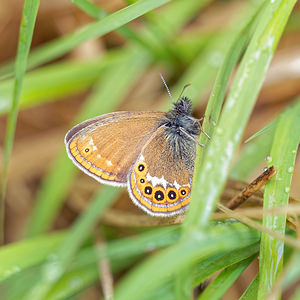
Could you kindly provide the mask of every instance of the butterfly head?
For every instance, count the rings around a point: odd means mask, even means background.
[[[186,97],[180,97],[177,102],[174,103],[174,107],[166,114],[166,120],[163,124],[170,128],[166,131],[173,134],[173,135],[186,138],[186,135],[181,131],[184,131],[190,135],[194,136],[198,136],[200,132],[200,125],[199,120],[193,117],[191,113],[192,107],[191,101]]]
[[[191,114],[192,105],[190,100],[186,97],[180,97],[177,102],[174,103],[174,111],[179,115],[186,115],[190,116]]]

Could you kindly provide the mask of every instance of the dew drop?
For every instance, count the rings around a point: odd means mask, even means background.
[[[46,274],[45,278],[48,282],[52,282],[56,280],[62,273],[63,270],[61,264],[57,262],[53,263],[48,263],[47,267],[46,265],[46,270],[45,274]]]
[[[272,162],[272,157],[268,155],[269,156],[266,156],[265,160],[270,163]]]
[[[294,167],[293,168],[292,166],[288,168],[288,173],[293,173]]]
[[[260,55],[261,54],[259,50],[257,50],[254,54],[254,56],[256,60],[259,59]]]
[[[286,193],[289,193],[290,192],[290,188],[289,187],[285,187],[285,189],[284,189]]]
[[[75,288],[77,288],[81,286],[82,284],[82,279],[78,277],[73,278],[70,282],[70,287]]]
[[[149,242],[146,247],[147,251],[151,251],[155,250],[156,247],[155,243],[151,242]]]
[[[212,52],[209,58],[209,62],[212,66],[217,67],[221,64],[222,61],[224,56],[222,52],[218,51],[214,51],[216,52]]]
[[[216,129],[216,133],[221,135],[223,133],[223,129],[219,127]]]
[[[57,254],[55,253],[50,253],[47,258],[48,261],[52,262],[57,260],[58,258]]]
[[[13,272],[20,272],[21,270],[22,269],[18,266],[16,264],[13,268]]]
[[[10,108],[9,103],[10,103],[10,99],[6,98],[0,98],[0,111],[4,111],[9,109]]]

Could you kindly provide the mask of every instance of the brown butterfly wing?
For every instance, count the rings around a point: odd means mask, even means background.
[[[104,115],[91,119],[79,124],[71,129],[66,135],[65,140],[67,152],[74,164],[87,174],[91,176],[100,182],[112,185],[127,185],[128,174],[140,153],[142,148],[161,123],[164,113],[160,112],[117,112]]]
[[[153,135],[149,141],[142,150],[140,155],[137,160],[128,179],[128,187],[129,193],[134,203],[140,207],[149,214],[156,216],[169,216],[181,213],[186,209],[190,201],[190,197],[195,155],[196,151],[196,142],[187,139],[184,144],[179,146],[174,137],[167,135],[165,126],[161,126]]]

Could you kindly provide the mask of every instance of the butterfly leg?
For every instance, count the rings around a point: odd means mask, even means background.
[[[180,128],[180,131],[188,137],[194,141],[199,145],[203,147],[206,145],[201,143],[200,142],[186,131],[182,128]]]

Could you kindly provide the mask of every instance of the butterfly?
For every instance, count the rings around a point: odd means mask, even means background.
[[[179,214],[185,211],[190,202],[194,164],[198,139],[201,129],[200,119],[194,118],[191,114],[191,101],[186,97],[180,96],[177,101],[173,101],[173,108],[167,112],[151,111],[125,111],[109,113],[90,119],[79,124],[68,131],[65,137],[66,150],[69,157],[78,168],[101,183],[116,186],[127,186],[130,197],[137,206],[152,216],[163,217]]]

